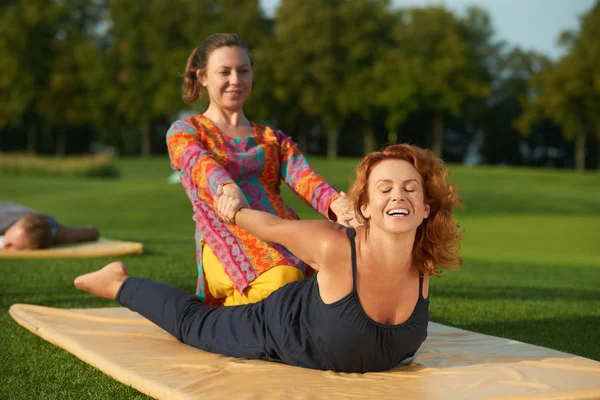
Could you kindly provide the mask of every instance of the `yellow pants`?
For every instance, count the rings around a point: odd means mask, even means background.
[[[302,271],[297,268],[286,265],[277,266],[270,269],[261,274],[255,279],[240,293],[235,289],[232,281],[225,271],[223,266],[214,253],[208,245],[203,245],[203,268],[206,282],[209,290],[213,297],[217,299],[224,299],[223,306],[228,306],[239,305],[257,302],[267,297],[274,291],[290,282],[305,279]]]

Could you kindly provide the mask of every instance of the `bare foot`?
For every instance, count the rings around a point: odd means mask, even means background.
[[[121,262],[114,262],[109,264],[97,271],[79,276],[74,281],[74,285],[79,289],[95,296],[114,300],[122,284],[128,276],[125,264]]]

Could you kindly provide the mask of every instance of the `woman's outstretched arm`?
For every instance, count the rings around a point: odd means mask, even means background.
[[[300,259],[319,272],[323,267],[323,262],[331,249],[332,243],[345,228],[340,224],[329,221],[313,221],[285,220],[271,214],[247,208],[243,208],[235,214],[235,223],[254,235],[265,241],[278,243],[284,246]]]
[[[280,172],[283,179],[293,191],[311,207],[325,217],[344,225],[349,226],[349,222],[354,218],[354,212],[351,207],[348,207],[349,203],[343,193],[340,193],[318,173],[310,166],[307,160],[298,148],[297,144],[288,136],[280,131],[275,132],[280,145],[279,151],[281,168]]]
[[[222,188],[219,188],[215,203],[215,209],[219,218],[225,220],[232,219],[240,227],[264,241],[277,243],[284,246],[300,259],[316,270],[321,270],[324,261],[341,233],[343,236],[344,226],[330,221],[303,221],[282,219],[272,214],[251,209],[246,203],[240,203],[236,198],[223,194]]]

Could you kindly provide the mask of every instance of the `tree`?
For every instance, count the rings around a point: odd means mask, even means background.
[[[535,74],[548,66],[551,62],[546,56],[532,51],[524,51],[516,46],[498,55],[492,92],[491,96],[485,102],[485,110],[480,117],[478,122],[485,132],[484,145],[484,157],[486,162],[495,164],[505,162],[512,164],[518,164],[522,162],[519,146],[521,139],[521,133],[514,127],[514,122],[523,112],[523,103],[531,96],[528,84],[530,78]]]
[[[581,82],[578,78],[578,71],[577,60],[570,56],[563,58],[558,62],[546,68],[531,78],[530,84],[535,97],[529,101],[523,114],[516,122],[516,126],[524,133],[531,131],[535,124],[546,119],[550,120],[561,128],[566,139],[575,141],[575,168],[579,171],[583,171],[585,167],[585,130],[589,123],[585,106],[585,99],[582,95]]]
[[[363,141],[363,154],[367,154],[375,150],[378,146],[378,139],[374,131],[378,119],[385,118],[388,106],[380,97],[385,88],[381,73],[381,67],[386,55],[391,48],[393,19],[389,9],[389,1],[378,1],[361,0],[346,3],[340,9],[341,18],[350,29],[344,29],[339,39],[342,47],[347,50],[347,60],[345,64],[348,75],[346,81],[339,90],[340,106],[345,114],[355,113],[361,117],[364,126]]]
[[[279,58],[275,71],[276,90],[279,98],[290,103],[296,102],[310,118],[318,119],[326,132],[327,142],[327,154],[329,158],[336,158],[340,131],[345,119],[353,112],[370,107],[359,100],[367,97],[368,88],[356,87],[369,79],[368,68],[378,50],[371,48],[376,41],[382,28],[377,25],[387,2],[383,1],[353,1],[329,0],[324,2],[315,0],[284,0],[276,13],[275,24],[274,50]]]
[[[320,117],[327,130],[328,143],[327,150],[330,157],[336,157],[338,131],[340,125],[341,111],[336,107],[333,86],[340,86],[342,79],[338,74],[339,68],[336,67],[337,55],[340,51],[334,40],[340,26],[334,14],[338,1],[296,0],[283,0],[276,13],[275,22],[274,52],[280,57],[274,71],[275,89],[279,98],[288,103],[296,102],[310,118]]]
[[[51,2],[44,0],[17,0],[1,6],[0,19],[0,128],[10,125],[16,125],[23,123],[27,126],[28,134],[28,152],[35,152],[37,147],[37,139],[41,126],[41,122],[35,113],[39,90],[48,85],[50,73],[50,63],[54,56],[52,45],[58,30],[60,6],[57,2]]]
[[[298,105],[297,92],[292,91],[290,87],[281,82],[276,82],[277,73],[281,55],[274,42],[273,38],[268,38],[261,49],[254,49],[254,78],[255,86],[252,94],[248,101],[246,108],[252,119],[258,118],[277,128],[282,130],[293,138],[303,152],[308,152],[308,133],[315,122],[313,117],[307,114],[303,108]]]
[[[444,113],[459,114],[468,100],[474,97],[485,97],[490,93],[489,78],[482,67],[482,62],[470,36],[469,22],[472,18],[472,13],[464,20],[459,20],[450,12],[442,7],[430,7],[409,9],[398,13],[394,33],[395,47],[386,60],[387,67],[384,75],[387,80],[387,90],[384,97],[391,106],[391,111],[388,117],[388,128],[393,131],[412,112],[418,109],[431,111],[433,115],[433,126],[431,140],[431,148],[438,157],[442,155],[444,125]]]
[[[583,105],[586,115],[586,125],[584,134],[595,137],[597,146],[597,170],[600,171],[600,71],[598,67],[600,64],[600,43],[598,39],[600,36],[600,0],[597,0],[594,6],[581,19],[581,27],[578,35],[570,41],[572,52],[577,61],[577,65],[579,68],[579,73],[578,77],[581,82],[579,86],[582,92],[583,99]],[[585,143],[578,146],[584,147]]]
[[[92,0],[69,0],[56,4],[60,6],[59,19],[59,28],[52,44],[54,57],[50,60],[50,73],[48,85],[39,89],[36,111],[50,126],[56,130],[56,153],[61,156],[66,154],[67,133],[71,127],[80,127],[93,124],[91,101],[99,93],[91,92],[86,84],[86,75],[90,70],[89,55],[96,55],[93,51],[97,45],[95,38],[95,31],[103,12],[102,4]]]
[[[154,0],[148,2],[110,2],[109,11],[111,25],[108,32],[114,49],[112,53],[116,59],[119,94],[116,111],[123,116],[123,120],[140,132],[140,151],[142,156],[147,157],[151,155],[151,143],[150,128],[153,121],[177,109],[175,99],[169,95],[177,90],[176,72],[171,68],[165,70],[166,61],[173,63],[178,57],[170,57],[181,45],[182,41],[177,30],[177,23],[185,19],[185,12],[180,1],[174,2],[171,8],[168,1]],[[179,57],[179,66],[184,63],[183,57]]]
[[[600,1],[581,19],[581,27],[579,32],[563,33],[563,42],[568,49],[568,53],[552,65],[535,75],[530,82],[530,87],[535,95],[527,104],[525,113],[517,120],[517,125],[522,132],[529,132],[540,120],[549,119],[561,128],[566,139],[575,141],[575,168],[579,171],[585,170],[585,160],[586,138],[595,134],[598,141],[600,129],[600,74],[597,67],[600,62],[600,46],[597,39],[600,34]]]

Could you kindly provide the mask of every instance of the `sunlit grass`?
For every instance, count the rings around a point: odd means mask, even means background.
[[[79,156],[57,157],[50,157],[38,156],[27,154],[4,153],[0,155],[0,176],[57,177],[107,177],[114,178],[119,176],[119,170],[116,158],[105,154]]]

